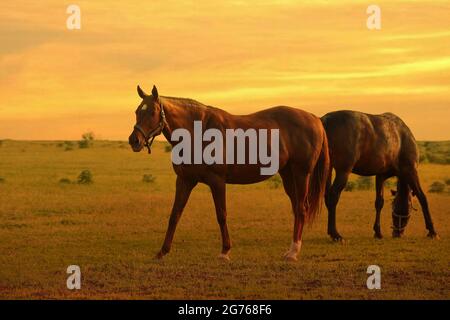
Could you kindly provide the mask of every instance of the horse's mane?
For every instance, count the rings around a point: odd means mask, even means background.
[[[195,107],[206,108],[209,106],[204,105],[204,104],[193,99],[187,98],[174,97],[166,96],[162,96],[162,98],[178,102],[181,102],[184,106],[191,107]]]

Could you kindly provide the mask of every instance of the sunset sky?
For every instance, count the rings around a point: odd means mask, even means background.
[[[302,108],[319,116],[336,109],[353,109],[371,113],[394,112],[404,119],[419,140],[450,140],[450,1],[291,1],[287,0],[231,1],[155,1],[43,1],[3,1],[0,6],[0,139],[78,139],[84,131],[94,131],[100,139],[126,140],[134,123],[134,111],[140,100],[136,92],[137,83],[150,93],[152,85],[156,84],[161,95],[188,97],[240,115],[275,105],[288,105]],[[382,29],[369,31],[366,26],[366,9],[372,3],[381,7]],[[71,2],[81,7],[81,30],[66,29],[67,7]]]

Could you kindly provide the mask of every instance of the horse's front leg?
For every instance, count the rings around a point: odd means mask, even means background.
[[[212,181],[208,183],[210,187],[215,205],[216,213],[217,220],[220,227],[222,239],[222,251],[218,257],[225,260],[230,260],[229,256],[229,252],[231,248],[231,242],[228,231],[226,219],[227,218],[226,205],[226,184],[224,180],[217,177]]]
[[[191,193],[192,189],[196,186],[197,182],[181,178],[182,177],[177,176],[176,185],[176,191],[175,198],[170,218],[168,227],[163,245],[156,257],[160,259],[170,251],[173,239],[177,224],[182,214],[184,208],[188,200]]]

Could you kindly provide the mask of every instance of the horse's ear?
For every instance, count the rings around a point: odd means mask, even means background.
[[[154,85],[152,90],[152,94],[155,99],[159,98],[157,97],[159,96],[158,91],[155,85]]]
[[[392,196],[394,196],[398,193],[397,192],[396,190],[392,190],[391,188],[391,192]]]
[[[138,84],[137,89],[138,95],[143,99],[145,99],[147,96],[147,94],[141,89],[139,85]]]

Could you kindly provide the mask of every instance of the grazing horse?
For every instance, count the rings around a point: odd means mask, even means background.
[[[382,238],[380,223],[380,215],[384,204],[383,187],[385,180],[394,176],[398,177],[397,190],[393,204],[392,218],[393,226],[393,237],[400,237],[403,233],[408,221],[411,198],[411,193],[417,197],[421,205],[429,238],[437,237],[429,210],[427,199],[420,185],[417,169],[418,163],[418,150],[415,139],[407,125],[398,117],[390,112],[379,115],[374,115],[353,111],[344,110],[328,113],[321,118],[328,137],[331,165],[335,169],[336,175],[331,185],[331,169],[329,173],[325,195],[325,201],[328,211],[328,233],[333,240],[338,241],[343,240],[336,227],[336,208],[341,192],[345,187],[350,173],[366,176],[376,175],[376,199],[375,203],[376,215],[374,226],[375,238]]]
[[[138,85],[137,90],[142,100],[136,111],[136,124],[129,138],[129,142],[134,152],[140,152],[145,145],[149,150],[154,137],[162,133],[173,147],[172,158],[178,142],[171,139],[174,130],[182,128],[194,134],[194,121],[201,121],[204,129],[216,129],[224,134],[227,129],[257,129],[279,129],[279,172],[282,178],[284,188],[291,201],[294,217],[294,226],[292,244],[285,256],[286,260],[296,260],[301,247],[302,234],[304,223],[311,221],[318,213],[324,192],[329,165],[328,145],[325,131],[319,118],[302,110],[283,106],[275,107],[247,115],[237,116],[216,108],[188,99],[160,96],[154,85],[152,95],[147,95]],[[199,183],[204,183],[210,187],[215,206],[216,215],[222,238],[222,250],[219,257],[228,261],[231,244],[227,226],[226,193],[226,184],[248,184],[260,182],[271,177],[260,173],[261,164],[230,164],[225,162],[209,164],[204,163],[196,164],[181,163],[176,165],[173,160],[173,167],[177,176],[175,198],[164,242],[156,257],[160,258],[169,253],[177,224],[193,188]],[[247,143],[244,150],[247,156],[251,153]]]

